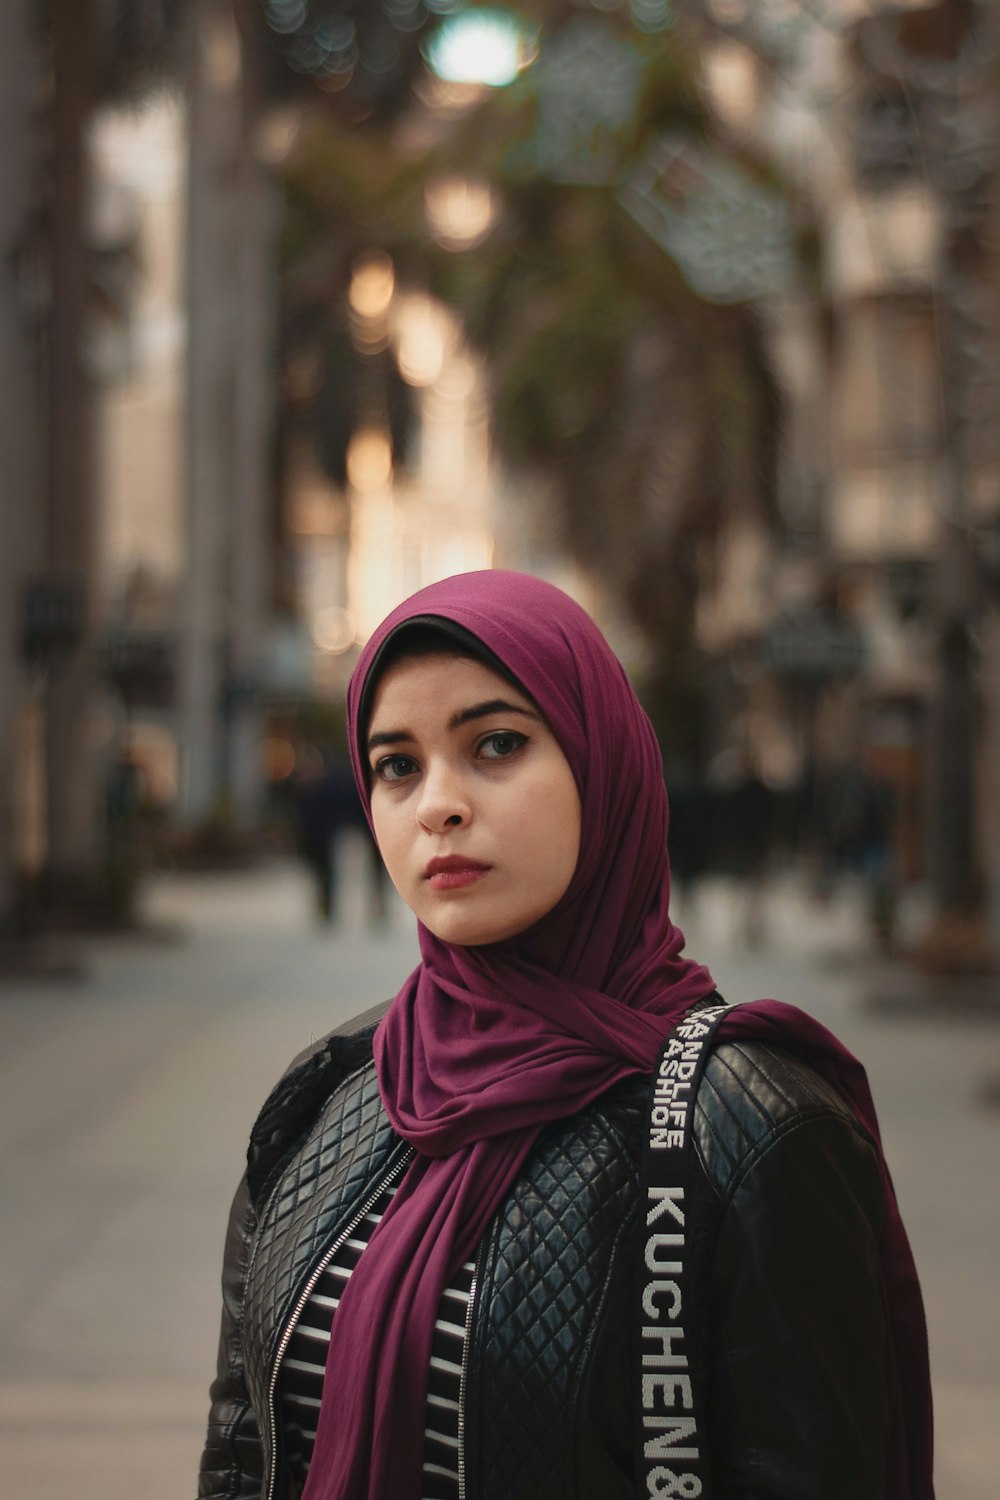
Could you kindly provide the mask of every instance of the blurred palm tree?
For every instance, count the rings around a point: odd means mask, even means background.
[[[481,92],[476,103],[435,113],[434,91],[423,85],[424,106],[408,100],[407,150],[398,150],[399,132],[376,127],[362,133],[329,116],[314,121],[287,173],[289,215],[285,241],[290,317],[309,340],[324,320],[341,318],[350,264],[357,252],[375,246],[393,255],[399,279],[423,285],[458,310],[469,338],[488,358],[496,443],[508,468],[546,477],[562,543],[617,596],[652,648],[656,718],[691,715],[698,665],[693,646],[693,618],[726,521],[745,513],[776,526],[775,479],[780,402],[760,321],[750,298],[707,296],[682,261],[629,210],[628,193],[661,141],[676,141],[710,152],[713,127],[700,92],[698,46],[680,27],[639,31],[629,10],[586,17],[566,0],[521,7],[525,32],[537,34],[538,59],[508,86]],[[429,186],[451,178],[487,186],[495,208],[490,230],[467,248],[443,248],[428,227],[424,198]],[[750,183],[767,179],[761,164],[745,160],[740,166]],[[684,200],[683,162],[665,191]],[[422,135],[432,143],[417,152],[410,143]]]
[[[79,645],[48,677],[45,720],[48,846],[45,886],[51,903],[73,907],[96,894],[103,838],[100,813],[102,768],[92,750],[87,725],[97,671],[91,596],[96,528],[94,428],[87,328],[98,276],[89,237],[90,195],[87,134],[95,109],[103,103],[138,98],[173,67],[174,47],[186,8],[181,0],[36,0],[33,12],[42,90],[45,170],[39,184],[36,234],[46,281],[40,332],[44,391],[46,469],[43,482],[46,531],[43,587],[49,596],[71,600]]]
[[[44,883],[50,903],[76,906],[84,892],[92,893],[101,857],[100,769],[86,728],[96,675],[91,590],[96,529],[94,431],[91,384],[87,355],[87,326],[95,273],[88,238],[90,202],[87,132],[97,102],[135,89],[146,75],[153,52],[149,28],[155,10],[164,29],[174,6],[103,4],[98,0],[38,0],[35,10],[40,62],[47,84],[45,193],[40,195],[40,233],[47,291],[41,334],[46,419],[44,509],[47,514],[44,587],[50,595],[61,590],[72,601],[81,643],[58,672],[49,672],[45,719],[48,849]]]

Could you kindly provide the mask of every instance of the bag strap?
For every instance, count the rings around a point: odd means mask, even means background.
[[[715,995],[708,1005],[688,1011],[665,1040],[653,1077],[644,1127],[640,1199],[645,1219],[642,1270],[637,1282],[640,1338],[638,1344],[640,1400],[637,1405],[636,1494],[644,1500],[710,1500],[711,1488],[706,1422],[706,1371],[693,1334],[700,1320],[691,1294],[696,1275],[691,1252],[691,1185],[694,1161],[692,1134],[696,1094],[717,1025],[732,1008]]]

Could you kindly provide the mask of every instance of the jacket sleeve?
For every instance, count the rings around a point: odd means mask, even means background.
[[[883,1500],[890,1404],[888,1388],[888,1330],[883,1298],[879,1242],[884,1213],[882,1179],[875,1147],[843,1105],[807,1068],[775,1050],[744,1042],[720,1048],[705,1077],[726,1095],[726,1109],[715,1109],[714,1175],[725,1183],[720,1230],[711,1269],[712,1352],[710,1406],[714,1476],[720,1500]]]
[[[223,1304],[216,1379],[210,1389],[211,1402],[206,1442],[199,1469],[198,1500],[258,1500],[261,1492],[261,1446],[256,1418],[246,1390],[241,1342],[242,1294],[255,1216],[245,1178],[238,1188],[231,1211],[226,1241],[222,1282]]]

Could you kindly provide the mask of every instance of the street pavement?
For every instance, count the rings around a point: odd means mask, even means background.
[[[367,922],[363,848],[348,848],[343,912],[329,929],[313,922],[305,876],[282,864],[239,874],[158,876],[147,884],[141,933],[87,943],[83,981],[37,977],[0,981],[0,1212],[3,1224],[0,1282],[0,1431],[3,1495],[28,1500],[177,1500],[193,1496],[216,1339],[219,1265],[227,1210],[256,1108],[286,1061],[308,1041],[393,992],[417,956],[411,920],[396,904],[380,926]],[[769,994],[796,1001],[834,1029],[865,1060],[880,1110],[886,1150],[925,1287],[938,1418],[938,1500],[996,1500],[1000,1470],[1000,1106],[986,1095],[1000,1077],[1000,996],[943,982],[923,987],[904,969],[874,961],[866,951],[855,894],[846,890],[820,907],[799,881],[777,881],[758,904],[758,944],[745,943],[743,897],[721,883],[704,888],[684,913],[689,950],[708,963],[731,1000]]]

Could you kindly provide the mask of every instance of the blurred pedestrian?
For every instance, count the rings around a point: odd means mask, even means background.
[[[106,818],[109,848],[115,853],[128,857],[131,853],[132,833],[135,819],[146,793],[146,786],[142,763],[130,746],[126,745],[120,751],[109,770],[106,789]]]
[[[330,750],[324,755],[313,746],[313,756],[302,756],[303,764],[293,777],[289,789],[297,848],[313,879],[317,914],[321,921],[329,923],[336,919],[341,885],[344,834],[355,832],[364,846],[368,912],[372,921],[381,922],[387,915],[387,877],[384,865],[357,791],[349,762]]]
[[[896,817],[896,799],[894,789],[880,772],[871,755],[863,751],[859,761],[846,764],[834,778],[830,789],[829,834],[832,855],[838,866],[860,877],[865,895],[866,914],[871,933],[878,947],[888,952],[894,944],[898,898],[898,880],[894,841]]]
[[[689,764],[673,765],[667,777],[670,800],[669,853],[673,892],[691,921],[695,914],[698,884],[711,867],[712,855],[710,836],[710,808],[707,790],[700,775]]]
[[[714,766],[714,784],[711,789],[708,838],[715,867],[730,877],[735,884],[739,900],[741,937],[746,947],[752,949],[762,948],[766,937],[764,922],[766,886],[774,838],[775,816],[775,795],[762,779],[748,754],[731,749],[718,758]]]
[[[844,1500],[931,1500],[929,1385],[920,1291],[879,1145],[874,1111],[861,1065],[809,1015],[773,1000],[727,1007],[668,915],[667,801],[656,740],[619,664],[587,615],[556,588],[522,575],[492,571],[452,578],[418,593],[385,620],[364,649],[349,690],[350,743],[356,778],[394,884],[419,919],[421,961],[388,1006],[313,1045],[278,1083],[256,1124],[227,1242],[223,1328],[200,1496],[302,1496],[302,1500],[620,1500],[639,1495]]]
[[[333,921],[337,889],[337,841],[340,831],[353,820],[353,808],[358,802],[349,765],[328,760],[316,747],[310,747],[313,753],[301,755],[289,787],[295,827],[296,846],[313,879],[317,914],[323,922]]]

